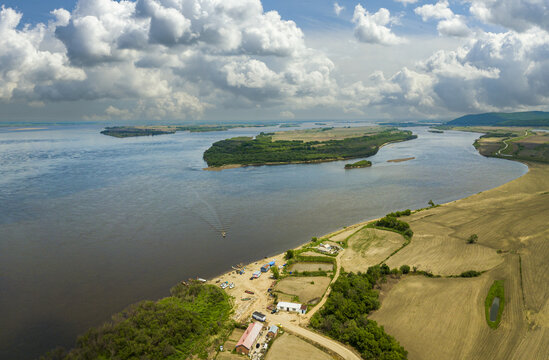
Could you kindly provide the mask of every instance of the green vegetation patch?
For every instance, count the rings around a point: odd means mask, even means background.
[[[388,142],[402,141],[417,138],[409,131],[402,131],[395,129],[389,129],[367,136],[352,137],[340,140],[315,141],[305,142],[298,140],[282,140],[272,141],[272,137],[262,133],[254,139],[235,138],[222,140],[214,143],[202,156],[210,167],[216,167],[235,164],[246,165],[283,164],[292,163],[315,162],[341,160],[374,155],[378,150],[380,146]]]
[[[172,296],[156,301],[144,301],[130,306],[120,313],[113,316],[112,321],[90,330],[78,338],[76,347],[68,351],[58,349],[43,356],[42,360],[57,359],[69,360],[76,359],[185,359],[194,355],[203,358],[207,358],[207,351],[216,337],[231,330],[233,325],[229,318],[232,308],[226,293],[214,285],[193,284],[186,286],[180,284],[171,289]]]
[[[466,115],[446,123],[446,125],[453,126],[549,126],[549,113],[540,111],[530,111],[526,112],[504,113],[495,113],[497,112],[478,114]]]
[[[396,219],[398,218],[389,214],[375,222],[373,226],[380,228],[393,230],[397,232],[402,234],[407,240],[411,239],[413,235],[413,231],[411,229],[409,224],[403,221]]]
[[[354,163],[348,164],[345,165],[345,169],[363,168],[367,167],[371,167],[372,163],[370,161],[366,160],[362,160]]]
[[[128,126],[118,126],[116,127],[108,127],[104,130],[100,132],[101,134],[115,137],[120,138],[130,137],[147,136],[151,136],[167,134],[172,134],[176,132],[176,129],[169,128],[165,129],[145,128],[140,128]]]
[[[469,270],[464,272],[463,272],[458,276],[461,277],[466,278],[477,277],[481,275],[483,273],[478,271],[473,270]]]
[[[366,273],[342,273],[332,286],[332,290],[325,304],[311,319],[311,326],[337,340],[352,346],[359,352],[364,359],[395,360],[407,358],[407,351],[391,336],[386,333],[383,328],[374,321],[366,318],[370,312],[379,308],[378,292],[373,289],[376,282],[389,273],[387,265],[383,267],[378,266],[370,267]]]
[[[485,308],[486,320],[488,324],[492,329],[496,329],[499,325],[504,308],[505,303],[504,290],[504,280],[496,280],[491,286],[486,298],[485,303]],[[490,311],[495,297],[499,297],[499,308],[496,321],[490,321]]]

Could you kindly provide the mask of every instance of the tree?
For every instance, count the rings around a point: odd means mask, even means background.
[[[290,259],[294,258],[295,254],[294,255],[294,250],[287,250],[287,251],[284,258],[287,260],[291,260]]]
[[[276,266],[272,266],[271,269],[271,270],[273,274],[274,279],[279,279],[280,275],[279,270]]]
[[[478,236],[477,234],[473,234],[468,238],[467,243],[469,244],[473,244],[477,242],[478,240]]]
[[[435,203],[431,200],[429,200],[428,204],[432,207],[436,206],[435,205]]]
[[[410,271],[410,266],[406,265],[402,265],[400,268],[400,271],[404,274],[408,274]]]

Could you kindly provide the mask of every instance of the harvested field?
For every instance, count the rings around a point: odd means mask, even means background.
[[[413,242],[387,261],[392,268],[405,263],[438,274],[457,274],[468,269],[488,271],[479,277],[466,279],[447,278],[433,279],[417,276],[408,276],[386,292],[380,309],[370,317],[377,321],[408,350],[410,359],[546,359],[549,352],[549,254],[549,232],[547,221],[549,214],[549,166],[530,163],[530,172],[524,176],[500,187],[440,207],[419,212],[406,218],[414,232]],[[493,331],[485,322],[484,301],[492,281],[502,279],[505,284],[505,305],[500,326]],[[470,234],[478,234],[478,243],[471,245],[465,243]]]
[[[332,264],[328,263],[323,263],[303,262],[299,262],[294,264],[290,266],[290,271],[300,271],[298,272],[307,271],[333,271],[334,266]]]
[[[314,346],[296,336],[284,333],[275,340],[271,348],[267,353],[266,360],[278,360],[299,359],[322,360],[332,360],[333,357]]]
[[[405,240],[401,235],[393,232],[367,228],[359,231],[349,238],[348,247],[344,252],[341,258],[341,266],[347,271],[351,271],[356,272],[360,271],[364,272],[371,266],[378,264],[386,258],[395,250],[402,246]]]
[[[328,286],[331,281],[331,277],[289,277],[284,279],[283,279],[276,285],[275,290],[276,291],[299,297],[299,301],[303,303],[310,303],[312,300],[321,298],[325,292]]]
[[[330,237],[330,240],[336,242],[344,241],[345,239],[353,234],[357,231],[364,225],[367,223],[363,223],[359,225],[361,226],[352,226],[345,229],[341,231]]]
[[[375,134],[387,129],[387,127],[375,126],[367,126],[363,127],[358,127],[348,128],[342,127],[325,130],[319,128],[313,129],[303,129],[297,130],[276,132],[274,136],[272,137],[273,141],[282,140],[301,140],[306,142],[311,141],[343,140],[347,138],[363,136]]]

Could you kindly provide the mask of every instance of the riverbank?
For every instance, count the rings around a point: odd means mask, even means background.
[[[444,277],[432,278],[419,275],[405,276],[384,290],[382,307],[371,316],[377,321],[410,352],[410,359],[502,358],[502,354],[525,352],[528,359],[542,359],[549,346],[549,297],[549,270],[546,265],[549,257],[549,245],[546,240],[548,230],[545,220],[549,215],[547,201],[549,194],[549,166],[528,162],[528,172],[519,178],[489,190],[435,207],[416,212],[405,219],[411,226],[415,234],[412,243],[385,261],[391,269],[405,265]],[[236,286],[228,292],[234,297],[235,321],[246,321],[254,310],[264,312],[273,301],[267,294],[273,280],[268,278],[270,272],[253,281],[248,279],[248,274],[259,269],[264,263],[273,260],[279,265],[284,262],[284,253],[247,264],[245,276],[229,272],[212,279],[214,283],[219,280],[233,282]],[[503,280],[506,285],[506,306],[499,329],[493,330],[486,325],[484,313],[486,295],[493,280]],[[307,327],[310,313],[319,309],[322,302],[305,316],[282,313],[267,316],[269,321],[286,326],[302,326],[304,332],[311,332]],[[323,235],[324,241],[342,241],[358,231],[373,219]],[[448,277],[471,269],[482,271],[482,276],[468,279]],[[467,237],[472,233],[478,234],[480,240],[475,245],[467,244]],[[243,302],[238,295],[246,289],[255,293]],[[407,320],[410,314],[403,310],[412,302],[415,314]],[[339,266],[344,249],[337,257]],[[463,341],[458,344],[454,340],[461,336]],[[363,262],[365,272],[370,264]],[[432,345],[437,337],[440,345]],[[307,242],[294,249],[300,250]]]

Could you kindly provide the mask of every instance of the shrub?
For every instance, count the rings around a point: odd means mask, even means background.
[[[279,279],[280,277],[279,269],[276,266],[272,266],[271,269],[271,271],[273,274],[274,279]]]
[[[478,236],[477,234],[473,234],[468,238],[467,243],[469,244],[473,244],[477,242],[478,240]]]
[[[463,272],[458,276],[462,277],[467,278],[480,276],[482,273],[474,270],[471,270]]]
[[[411,210],[409,209],[405,209],[407,210],[393,212],[386,215],[386,216],[395,217],[407,216],[411,215]]]
[[[413,232],[410,228],[409,224],[403,221],[399,220],[395,217],[390,215],[385,216],[374,223],[375,226],[385,228],[392,229],[400,233],[405,237],[410,238],[413,236]]]
[[[294,254],[294,250],[287,250],[287,251],[284,258],[287,260],[291,260],[290,259],[294,258],[295,252]]]
[[[400,268],[400,271],[404,274],[408,274],[410,271],[410,266],[406,265],[402,265]]]

